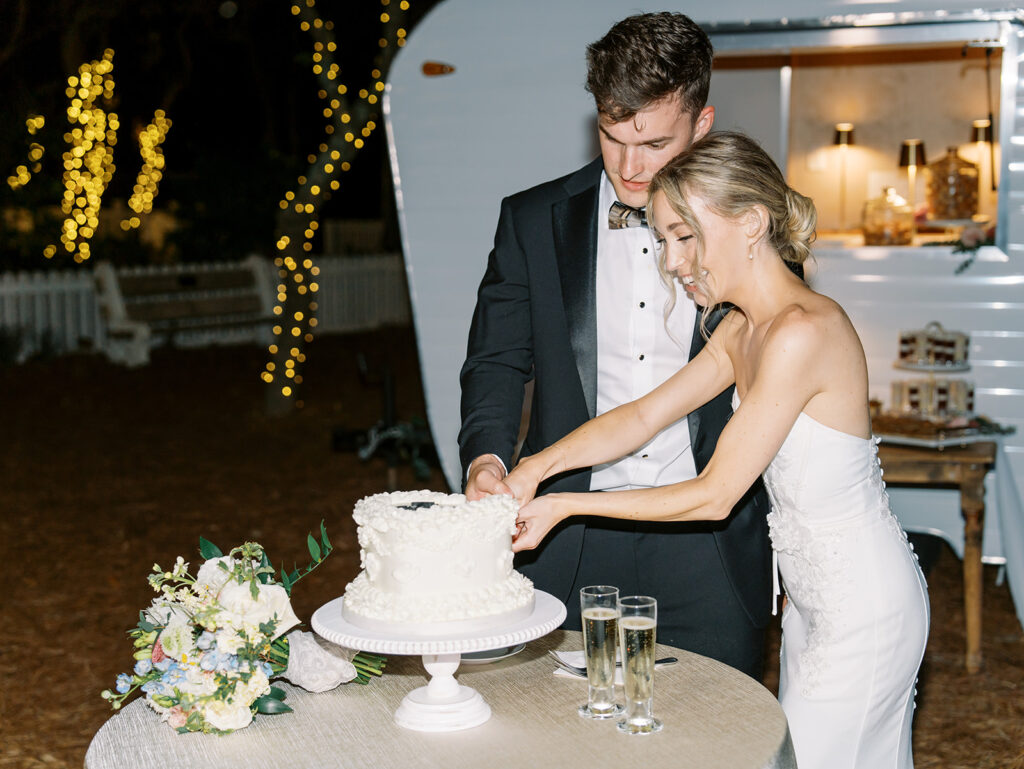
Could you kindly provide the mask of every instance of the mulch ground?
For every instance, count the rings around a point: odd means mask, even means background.
[[[307,352],[305,407],[284,418],[267,417],[263,407],[262,350],[246,347],[156,351],[150,366],[125,370],[93,355],[72,356],[0,369],[0,571],[4,586],[0,600],[0,767],[81,767],[90,739],[111,713],[98,694],[131,665],[131,652],[125,633],[153,595],[145,580],[153,563],[171,564],[179,553],[195,563],[200,534],[227,549],[247,540],[260,540],[276,564],[306,563],[305,536],[324,520],[337,549],[322,567],[296,588],[295,609],[304,621],[323,603],[337,596],[358,570],[358,550],[350,514],[355,500],[387,488],[389,463],[379,456],[364,463],[353,453],[332,447],[335,431],[365,431],[383,416],[381,386],[361,380],[356,355],[366,353],[373,372],[388,364],[395,374],[397,418],[405,421],[425,414],[414,339],[410,329],[388,330],[318,339]],[[971,677],[963,669],[964,630],[959,560],[943,546],[930,573],[932,631],[919,686],[914,745],[917,768],[1024,768],[1024,638],[1005,585],[996,586],[996,567],[985,567],[984,669]],[[397,466],[397,487],[447,489],[437,469],[426,482],[417,480],[409,465]],[[776,686],[778,627],[772,627],[766,686]]]

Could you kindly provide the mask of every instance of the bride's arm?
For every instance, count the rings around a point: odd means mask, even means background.
[[[661,385],[640,399],[622,405],[587,422],[544,450],[523,459],[505,480],[522,504],[532,499],[538,485],[548,477],[576,468],[587,467],[617,459],[642,446],[662,429],[683,417],[724,390],[734,379],[731,361],[725,349],[723,339],[735,322],[726,316],[701,352]]]
[[[821,349],[828,341],[811,319],[800,313],[778,319],[762,351],[759,370],[740,406],[723,430],[712,458],[697,478],[668,486],[628,491],[548,494],[534,500],[520,510],[519,522],[525,523],[525,529],[516,539],[513,547],[516,551],[536,547],[551,528],[566,517],[580,514],[650,521],[720,520],[727,517],[734,506],[775,456],[805,405],[821,388],[824,377]]]

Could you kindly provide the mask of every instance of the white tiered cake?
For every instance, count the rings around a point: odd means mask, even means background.
[[[356,502],[353,516],[358,528],[362,571],[345,589],[342,613],[347,621],[367,629],[421,636],[474,632],[526,619],[533,611],[534,593],[531,581],[512,569],[511,543],[519,505],[509,496],[493,496],[470,502],[463,496],[429,491],[379,493]]]

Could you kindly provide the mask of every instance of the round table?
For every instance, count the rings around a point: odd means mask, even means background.
[[[540,765],[564,768],[622,765],[692,767],[707,769],[794,769],[796,765],[786,719],[772,694],[751,678],[715,660],[659,644],[656,656],[678,656],[679,663],[655,671],[654,713],[666,724],[661,733],[633,737],[618,733],[613,722],[580,719],[575,708],[587,699],[586,679],[556,676],[547,650],[581,650],[581,633],[559,630],[529,643],[521,653],[493,663],[461,666],[457,679],[478,690],[491,705],[492,717],[481,726],[463,731],[435,733],[411,731],[395,725],[392,715],[406,693],[427,680],[419,657],[389,657],[385,676],[366,685],[346,684],[328,693],[312,694],[284,683],[293,713],[257,717],[249,727],[226,736],[176,733],[139,699],[108,720],[91,742],[85,761],[86,769],[186,769],[190,767],[300,769],[329,766],[350,769],[388,769],[392,767],[498,768]]]

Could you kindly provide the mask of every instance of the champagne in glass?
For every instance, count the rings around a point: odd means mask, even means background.
[[[614,689],[616,657],[618,607],[618,589],[611,586],[591,586],[581,589],[581,612],[583,629],[584,653],[588,682],[588,703],[579,707],[578,711],[581,716],[591,718],[609,718],[622,714],[622,706],[615,702]]]
[[[613,609],[593,606],[582,613],[586,665],[589,686],[594,689],[607,690],[614,686],[615,675],[618,613]]]
[[[657,615],[656,599],[646,596],[629,596],[619,600],[620,615],[619,622],[620,644],[623,661],[623,684],[626,704],[624,717],[617,725],[619,730],[631,734],[646,734],[660,731],[663,724],[652,715]]]

